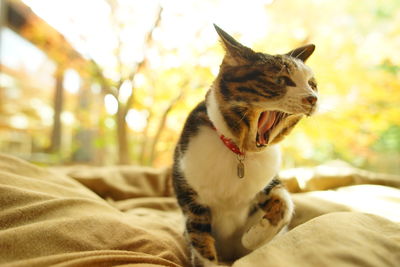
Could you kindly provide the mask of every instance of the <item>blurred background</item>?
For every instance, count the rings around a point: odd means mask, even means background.
[[[334,159],[341,159],[355,166],[375,171],[400,174],[400,0],[254,0],[250,1],[212,0],[195,1],[191,0],[84,0],[0,0],[0,152],[16,155],[42,165],[79,164],[105,165],[114,164],[133,164],[159,167],[171,164],[173,150],[186,117],[190,111],[204,96],[218,71],[224,53],[211,23],[216,23],[244,44],[257,50],[273,54],[284,53],[297,46],[313,42],[318,48],[308,62],[316,74],[322,104],[317,115],[303,120],[282,144],[284,152],[284,167],[311,166]]]

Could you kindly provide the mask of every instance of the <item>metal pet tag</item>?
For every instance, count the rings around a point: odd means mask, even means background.
[[[245,174],[245,170],[243,162],[240,160],[237,165],[237,174],[239,178],[243,178]]]

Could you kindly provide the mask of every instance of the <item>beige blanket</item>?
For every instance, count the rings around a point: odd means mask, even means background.
[[[40,168],[12,157],[0,155],[0,266],[115,266],[119,265],[142,266],[188,266],[188,253],[183,236],[182,218],[171,191],[169,171],[138,167],[107,167],[99,168],[79,167],[50,169]],[[400,189],[400,178],[369,173],[347,167],[326,166],[322,168],[297,170],[301,178],[286,173],[287,186],[294,192],[293,196],[296,206],[296,214],[291,226],[291,230],[250,254],[236,261],[232,266],[400,266]],[[343,186],[336,190],[327,190],[338,186]]]

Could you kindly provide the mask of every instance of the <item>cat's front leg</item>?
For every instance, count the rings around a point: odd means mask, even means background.
[[[178,203],[182,210],[185,220],[185,236],[188,242],[190,248],[192,265],[194,267],[202,267],[217,266],[218,260],[215,244],[215,240],[211,233],[211,227],[212,219],[211,208],[198,202],[198,195],[189,185],[184,178],[183,172],[182,174],[177,167],[173,173],[173,183]]]
[[[191,259],[193,267],[198,267],[213,266],[217,265],[218,260],[216,251],[215,246],[215,242],[214,238],[210,235],[210,228],[209,224],[205,224],[196,222],[188,218],[186,225],[186,232],[187,238],[190,243],[191,247]]]
[[[215,246],[215,240],[211,234],[211,212],[209,208],[204,206],[197,203],[193,199],[183,207],[186,220],[186,236],[189,242],[191,247],[191,251],[192,265],[195,267],[209,267],[218,265],[218,261],[217,254]]]
[[[294,205],[292,201],[289,193],[278,178],[274,178],[266,188],[257,194],[252,212],[249,219],[250,225],[247,226],[247,230],[242,237],[242,243],[244,247],[250,250],[253,250],[268,242],[274,238],[282,229],[288,225],[292,217],[294,209]]]

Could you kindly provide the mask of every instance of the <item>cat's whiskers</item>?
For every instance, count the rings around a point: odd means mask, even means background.
[[[332,107],[330,107],[326,105],[322,104],[323,105],[319,105],[318,108],[318,112],[321,113],[330,112],[330,113],[335,111],[336,110]]]
[[[301,104],[296,101],[297,102],[292,102],[290,106],[292,110],[296,110],[300,113],[307,113],[304,115],[310,116],[314,107],[314,105],[312,106],[306,106],[302,104]]]
[[[280,76],[283,71],[284,68],[286,67],[288,69],[286,65],[284,63],[282,67],[280,70],[277,75],[278,76]]]
[[[291,57],[292,57],[295,50],[292,50],[289,55]]]
[[[306,97],[310,96],[310,93],[295,93],[297,94],[293,94],[293,96],[303,98],[301,97]]]
[[[239,126],[239,124],[243,121],[247,114],[248,114],[249,110],[247,110],[243,115],[239,121],[238,120],[235,126],[235,127]]]

